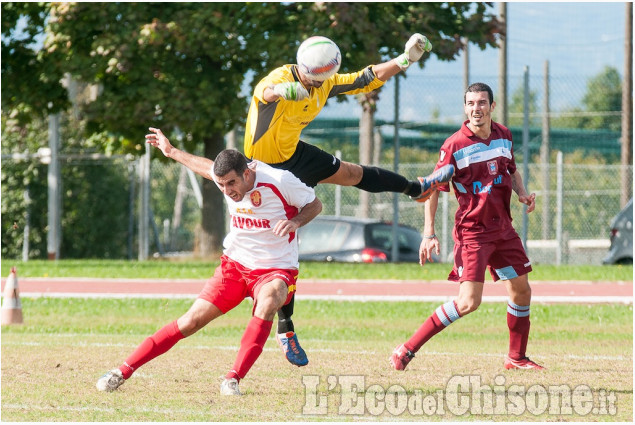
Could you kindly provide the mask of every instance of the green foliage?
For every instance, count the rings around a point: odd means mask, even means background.
[[[47,253],[46,238],[47,215],[38,211],[46,211],[47,199],[47,168],[38,162],[32,161],[18,162],[3,160],[1,172],[2,216],[2,259],[13,258],[20,258],[23,244],[23,233],[27,219],[27,211],[30,211],[30,250],[29,254],[31,258],[45,258]],[[18,125],[18,120],[7,117],[3,109],[2,118],[2,136],[1,141],[3,154],[31,152],[36,152],[42,140],[46,140],[47,134],[46,123],[37,118],[22,126]]]
[[[79,80],[100,85],[102,91],[96,101],[85,106],[84,112],[93,125],[123,135],[141,145],[148,126],[161,127],[168,135],[178,128],[187,133],[186,148],[191,149],[211,134],[225,134],[244,118],[247,100],[239,95],[247,71],[261,68],[263,59],[257,47],[282,6],[271,4],[265,6],[239,3],[62,3],[53,6],[47,48],[63,55],[67,62],[65,68]],[[262,24],[256,24],[255,14],[261,14]]]
[[[512,98],[508,109],[509,111],[508,127],[522,127],[524,124],[524,88],[521,84],[512,94]],[[529,101],[528,101],[530,117],[529,122],[529,127],[540,127],[540,117],[536,117],[535,115],[538,110],[537,103],[537,96],[536,92],[530,90],[529,95]]]
[[[591,128],[621,131],[621,114],[619,114],[622,108],[622,80],[617,70],[607,66],[602,72],[588,81],[587,86],[587,92],[583,99],[583,103],[586,107],[586,111],[594,111],[606,113],[588,117],[581,117],[580,128]]]
[[[342,70],[355,71],[368,64],[382,62],[394,57],[403,52],[403,46],[413,32],[418,32],[427,36],[434,47],[430,54],[425,54],[419,64],[423,68],[427,59],[433,54],[443,60],[454,60],[462,49],[461,37],[465,37],[482,49],[496,46],[496,36],[502,30],[490,3],[403,3],[397,2],[375,3],[345,3],[318,3],[314,8],[313,31],[334,38],[343,54]],[[309,33],[304,36],[315,35]]]
[[[60,255],[66,258],[125,258],[127,254],[128,192],[129,186],[127,173],[122,171],[122,163],[97,163],[93,161],[81,162],[71,162],[61,161],[62,195],[62,236]],[[23,161],[3,161],[2,174],[2,255],[5,259],[21,257],[24,229],[27,224],[27,212],[29,215],[29,258],[47,258],[47,220],[48,200],[47,166],[36,160]],[[42,141],[47,139],[47,123],[39,119],[33,120],[23,126],[15,119],[6,116],[3,110],[2,119],[2,153],[35,153],[42,145]],[[81,122],[61,122],[61,137],[65,141],[62,153],[90,153],[90,144],[84,142]],[[28,201],[24,196],[28,191]]]
[[[2,83],[1,94],[3,111],[11,111],[12,117],[23,124],[38,118],[43,118],[49,113],[56,112],[68,106],[67,94],[65,88],[59,82],[63,74],[58,58],[43,51],[37,51],[34,47],[43,34],[50,7],[47,3],[19,2],[2,2],[1,10],[2,28],[2,44],[1,55]],[[18,31],[18,21],[24,24],[21,32]]]
[[[75,96],[75,112],[87,123],[83,141],[100,142],[103,152],[143,152],[143,135],[149,126],[162,128],[170,137],[182,133],[185,150],[194,151],[197,144],[204,143],[203,154],[212,159],[224,146],[223,135],[244,120],[248,99],[240,95],[247,75],[254,74],[253,85],[268,71],[283,63],[293,62],[298,43],[307,36],[319,33],[335,38],[346,56],[344,69],[356,70],[369,63],[395,56],[413,31],[423,32],[430,36],[435,47],[434,54],[444,59],[453,59],[461,48],[458,33],[482,47],[495,45],[496,19],[489,11],[492,5],[465,3],[317,3],[101,3],[78,2],[44,4],[2,3],[2,93],[3,109],[22,119],[59,110],[67,103],[61,77],[66,74],[83,89],[100,93],[96,98]],[[221,195],[210,181],[203,184],[202,234],[199,239],[219,249],[224,226]],[[86,171],[70,173],[81,182],[70,184],[68,193],[76,197],[78,189],[74,184],[83,186],[96,179]],[[23,38],[14,37],[21,16],[27,23]],[[43,50],[33,50],[34,41],[46,32]],[[68,224],[77,225],[76,218],[87,214],[81,211],[72,211]],[[121,187],[123,182],[104,182],[113,187]]]
[[[239,95],[248,71],[261,72],[271,59],[279,59],[279,55],[295,48],[286,41],[282,46],[279,31],[285,32],[285,40],[294,39],[286,36],[289,28],[286,24],[288,6],[274,3],[255,4],[233,3],[56,3],[52,8],[46,49],[64,57],[64,68],[76,79],[83,82],[98,85],[100,93],[96,100],[80,107],[89,124],[89,132],[106,131],[119,135],[132,142],[122,144],[121,149],[143,150],[143,136],[149,126],[162,128],[169,138],[183,132],[185,150],[194,151],[196,145],[203,143],[202,155],[213,159],[224,146],[223,135],[244,120],[248,99]],[[203,181],[203,195],[202,222],[199,247],[203,253],[220,248],[224,232],[224,210],[216,207],[222,203],[222,195],[211,181]],[[267,49],[275,51],[269,58],[261,53]],[[269,43],[270,36],[277,44]]]
[[[3,261],[1,265],[1,273],[3,277],[8,276],[11,267],[16,266],[20,277],[81,277],[114,278],[191,279],[208,279],[220,262],[217,257],[206,260],[164,260],[138,261],[110,260],[59,260],[54,262],[43,260],[33,260],[26,262]],[[448,263],[427,264],[423,267],[415,263],[360,264],[314,262],[302,262],[300,266],[300,279],[363,279],[446,280],[451,267]],[[529,278],[534,281],[585,280],[592,281],[632,281],[633,265],[600,266],[588,265],[540,265],[535,267]]]

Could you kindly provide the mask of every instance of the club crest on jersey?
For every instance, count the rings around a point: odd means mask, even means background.
[[[488,161],[487,164],[488,170],[490,175],[496,175],[498,174],[498,170],[497,161],[493,160],[492,161]]]
[[[262,197],[261,193],[257,190],[250,194],[250,198],[251,202],[255,207],[259,207],[262,203]]]

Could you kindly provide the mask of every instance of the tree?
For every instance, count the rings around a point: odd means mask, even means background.
[[[122,149],[135,150],[143,146],[143,138],[148,126],[160,127],[168,134],[180,130],[186,133],[185,148],[193,152],[201,141],[203,155],[212,159],[224,146],[224,135],[244,118],[247,102],[239,95],[247,71],[260,72],[271,58],[278,60],[289,42],[266,30],[284,17],[287,7],[279,4],[211,3],[57,3],[52,7],[48,38],[45,45],[49,54],[56,53],[64,62],[64,69],[79,80],[100,85],[101,92],[97,100],[82,107],[91,131],[104,130],[125,136]],[[212,181],[205,179],[203,183],[202,231],[198,238],[200,254],[206,255],[220,248],[225,227],[222,196]],[[272,40],[276,49],[264,48],[266,39]]]
[[[587,112],[594,112],[598,114],[594,115],[586,115],[580,122],[582,128],[602,129],[621,132],[622,87],[621,78],[618,71],[614,68],[606,66],[603,71],[596,76],[590,79],[587,84],[587,91],[582,101]]]
[[[40,3],[7,3],[3,2],[1,6],[1,19],[2,38],[1,65],[2,85],[1,94],[3,111],[9,111],[18,124],[23,125],[34,119],[41,119],[68,106],[66,90],[61,86],[62,71],[57,65],[58,63],[54,57],[36,49],[44,32],[46,19],[49,13],[48,5]]]
[[[403,52],[404,44],[415,31],[424,34],[432,43],[433,49],[431,54],[425,54],[417,65],[423,68],[427,59],[433,54],[443,60],[453,60],[464,48],[464,40],[468,39],[483,49],[487,46],[497,47],[496,37],[501,31],[501,24],[492,13],[487,12],[491,5],[484,3],[350,3],[335,2],[331,3],[316,3],[314,28],[321,28],[320,34],[330,37],[337,42],[343,56],[342,71],[355,71],[369,64],[382,62],[394,57]],[[374,116],[380,89],[375,92],[359,95],[358,100],[362,107],[362,117],[360,121],[359,162],[363,164],[369,164],[373,154]],[[369,193],[361,192],[360,197],[360,207],[362,215],[366,216],[370,202]]]
[[[63,162],[61,168],[63,187],[61,196],[62,210],[66,212],[62,217],[62,228],[72,230],[63,232],[60,253],[63,258],[126,258],[128,230],[128,182],[126,174],[121,172],[121,165],[109,162]],[[3,160],[1,177],[2,205],[2,257],[7,258],[20,258],[23,247],[25,229],[28,225],[29,258],[47,258],[47,217],[46,213],[48,201],[47,166],[36,159],[28,160]],[[35,153],[47,138],[48,124],[44,119],[33,118],[26,124],[2,111],[2,153]],[[101,137],[97,135],[88,141],[83,137],[82,124],[74,121],[72,114],[66,114],[60,126],[66,150],[81,154],[91,149],[91,141]]]
[[[553,119],[554,127],[586,129],[593,129],[617,131],[621,131],[622,87],[622,82],[618,72],[615,68],[609,67],[605,67],[602,71],[588,80],[586,87],[586,91],[582,99],[582,104],[565,112],[568,112],[561,118]]]
[[[11,97],[39,108],[62,104],[60,77],[67,73],[77,80],[100,88],[97,100],[81,105],[81,117],[87,121],[86,134],[101,132],[115,135],[119,145],[109,147],[114,151],[140,151],[147,126],[161,127],[169,135],[185,131],[184,147],[192,152],[202,145],[202,154],[212,159],[224,146],[223,136],[246,117],[247,100],[240,96],[247,75],[254,75],[253,85],[267,72],[280,64],[294,62],[297,45],[309,35],[323,34],[336,40],[344,55],[343,71],[350,71],[396,56],[412,32],[421,32],[429,36],[434,46],[433,54],[444,60],[453,60],[463,47],[462,36],[483,48],[496,45],[498,22],[490,12],[490,3],[91,3],[52,3],[47,25],[48,6],[21,6],[17,3],[3,3],[3,37],[5,33],[5,9],[9,28],[16,25],[19,16],[28,15],[35,25],[29,34],[37,34],[45,25],[47,36],[42,50],[37,53],[39,74],[29,67],[15,49],[3,53],[3,108],[6,88]],[[202,233],[199,238],[199,250],[203,255],[220,248],[224,231],[224,212],[221,195],[212,181],[205,180],[203,186]],[[36,85],[13,86],[5,83],[5,63],[9,63],[16,78],[23,72],[25,79],[45,80],[51,90],[39,91]]]

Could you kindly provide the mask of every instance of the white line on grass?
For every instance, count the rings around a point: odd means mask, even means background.
[[[602,360],[621,361],[632,360],[632,357],[622,356],[596,355],[553,354],[549,355],[542,355],[541,358],[562,358],[566,359],[596,361]],[[377,355],[381,355],[386,354],[382,351],[368,350],[341,350],[326,348],[311,348],[306,351],[312,352],[327,353]],[[185,350],[186,349],[207,350],[214,349],[222,351],[238,351],[238,345],[235,346],[193,345],[182,344],[175,347],[175,349]],[[135,344],[111,343],[103,343],[75,342],[61,345],[75,347],[124,347],[128,346],[134,348]],[[2,346],[51,346],[51,342],[41,342],[27,341],[7,342],[6,340],[2,342]],[[460,356],[464,357],[466,353],[451,352],[423,351],[424,356]],[[470,353],[471,356],[480,357],[500,357],[501,353]],[[308,342],[332,343],[335,341],[303,339],[303,342]],[[279,352],[280,348],[265,347],[263,351],[268,352]],[[78,334],[66,334],[62,335],[54,335],[53,337],[65,336],[68,337],[79,337],[84,335]],[[31,336],[51,336],[44,334],[34,334]],[[269,338],[269,341],[275,342],[275,338]]]

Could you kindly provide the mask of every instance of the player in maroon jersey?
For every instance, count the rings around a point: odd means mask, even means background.
[[[527,192],[515,164],[511,132],[505,127],[493,121],[491,115],[495,105],[491,88],[482,82],[469,86],[464,96],[464,111],[468,118],[459,130],[443,143],[436,169],[449,164],[454,165],[455,173],[451,181],[459,206],[455,215],[454,240],[454,266],[448,279],[460,283],[458,297],[438,307],[409,340],[395,349],[390,358],[391,365],[398,370],[404,370],[415,354],[430,338],[460,318],[476,310],[481,303],[485,274],[488,267],[494,281],[503,280],[509,295],[507,313],[507,320],[510,336],[509,351],[504,360],[505,369],[544,369],[525,355],[529,335],[531,290],[528,280],[528,274],[532,268],[521,241],[512,224],[510,205],[512,191],[517,194],[519,202],[527,205],[527,213],[535,209],[535,194]],[[432,252],[439,254],[439,242],[433,229],[440,191],[436,190],[425,204],[425,217],[424,234],[420,249],[420,264],[432,260]],[[449,184],[440,185],[438,190],[449,191]]]

